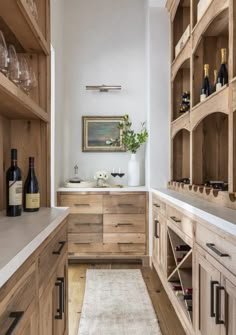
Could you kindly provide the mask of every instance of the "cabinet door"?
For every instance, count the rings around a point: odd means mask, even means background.
[[[222,331],[221,335],[235,335],[236,333],[236,286],[231,283],[230,281],[225,278],[223,278],[222,283],[222,288],[223,288],[219,293],[219,299],[221,303],[221,307],[219,313],[219,317],[221,321],[222,319],[223,324],[222,325]]]
[[[154,211],[153,216],[153,229],[154,233],[153,238],[153,257],[155,261],[159,267],[162,272],[165,272],[166,252],[166,242],[165,244],[166,236],[166,225],[165,220],[160,214],[156,215]]]
[[[195,254],[195,287],[194,294],[195,308],[196,334],[207,335],[221,335],[221,325],[216,324],[216,320],[215,316],[216,312],[216,287],[220,285],[221,277],[220,272],[212,265],[202,256],[197,252]]]
[[[55,289],[55,281],[56,283],[55,277],[53,277],[48,284],[39,301],[39,309],[40,335],[53,335],[54,333],[54,318],[56,314],[55,308],[54,305],[54,298],[56,290]]]

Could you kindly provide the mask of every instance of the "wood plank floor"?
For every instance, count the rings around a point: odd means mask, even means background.
[[[155,271],[149,268],[145,268],[136,264],[115,264],[69,264],[69,335],[77,335],[79,322],[82,309],[84,293],[85,292],[86,270],[91,268],[102,269],[141,269],[143,276],[145,282],[155,310],[163,335],[186,335],[166,294],[158,276]]]

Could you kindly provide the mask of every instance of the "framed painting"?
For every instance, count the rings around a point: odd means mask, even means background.
[[[106,117],[90,116],[82,116],[83,136],[82,152],[124,152],[125,149],[121,142],[122,130],[118,128],[120,123],[124,122],[124,117],[120,116],[121,117],[114,117],[110,116]],[[110,144],[115,140],[115,145]]]

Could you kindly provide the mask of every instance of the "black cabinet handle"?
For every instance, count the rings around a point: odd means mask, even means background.
[[[53,254],[60,255],[62,250],[66,243],[66,241],[60,241],[59,244],[60,246],[58,250],[57,251],[53,251]]]
[[[132,207],[135,205],[131,204],[118,204],[119,207]]]
[[[224,321],[220,319],[221,309],[221,298],[220,294],[224,289],[224,287],[222,286],[217,286],[216,289],[216,310],[215,321],[217,325],[222,324],[224,324]]]
[[[214,298],[215,294],[214,289],[215,285],[219,285],[219,282],[217,281],[211,281],[210,284],[210,315],[211,317],[215,317],[216,316],[215,313],[214,309],[215,301],[214,303],[215,299]]]
[[[158,205],[160,204],[154,203],[153,204],[155,207],[160,208],[162,206]]]
[[[114,226],[116,227],[123,226],[133,226],[133,224],[131,223],[118,223]]]
[[[62,283],[62,311],[64,314],[65,310],[65,278],[63,277],[59,277],[56,279]]]
[[[60,320],[64,319],[63,318],[64,306],[64,278],[59,278],[61,277],[57,278],[57,282],[55,284],[56,287],[59,287],[59,308],[57,310],[58,315],[55,315],[55,319]]]
[[[159,238],[158,231],[158,226],[159,222],[156,218],[154,222],[155,224],[155,238]]]
[[[10,313],[9,318],[14,318],[14,320],[12,324],[11,324],[9,328],[6,332],[5,335],[13,335],[15,329],[17,325],[22,318],[24,314],[24,312],[20,311],[18,312],[14,312]]]
[[[116,244],[121,245],[126,245],[133,244],[133,242],[119,242]]]
[[[220,257],[229,257],[229,254],[223,253],[220,252],[215,246],[215,244],[211,243],[206,243],[206,246],[210,249],[216,254]]]
[[[169,217],[174,221],[174,222],[179,223],[182,221],[174,216]]]
[[[74,206],[77,207],[88,207],[91,205],[89,204],[81,204],[75,203]]]

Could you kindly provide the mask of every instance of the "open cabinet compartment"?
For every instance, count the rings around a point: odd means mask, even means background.
[[[175,50],[176,46],[180,41],[186,31],[186,30],[190,24],[190,0],[180,0],[180,2],[177,9],[173,20],[172,33],[173,38],[172,39],[173,43],[172,48],[172,61],[179,55],[177,54],[176,56]],[[187,39],[184,39],[185,43],[180,43],[180,50],[182,49],[187,41]]]
[[[182,101],[182,97],[183,93],[187,91],[190,92],[190,59],[187,59],[182,65],[178,71],[173,81],[173,87],[172,92],[173,96],[172,99],[172,121],[173,121],[180,117],[180,116],[184,114],[180,112],[180,105]]]
[[[193,28],[199,22],[209,6],[213,0],[192,0],[192,4],[193,20]]]
[[[208,181],[221,181],[228,182],[228,115],[221,113],[213,113],[204,118],[193,131],[193,184],[201,185]]]
[[[229,52],[229,10],[227,9],[222,12],[216,17],[203,34],[194,52],[193,61],[193,106],[197,105],[200,101],[200,94],[203,81],[204,77],[204,64],[209,64],[209,78],[212,88],[214,84],[214,70],[219,70],[221,63],[221,55],[220,48],[226,48]]]
[[[172,154],[173,160],[172,164],[173,168],[173,173],[172,180],[177,181],[184,178],[190,178],[190,132],[185,129],[181,129],[175,136],[172,141],[173,151],[173,156]]]

